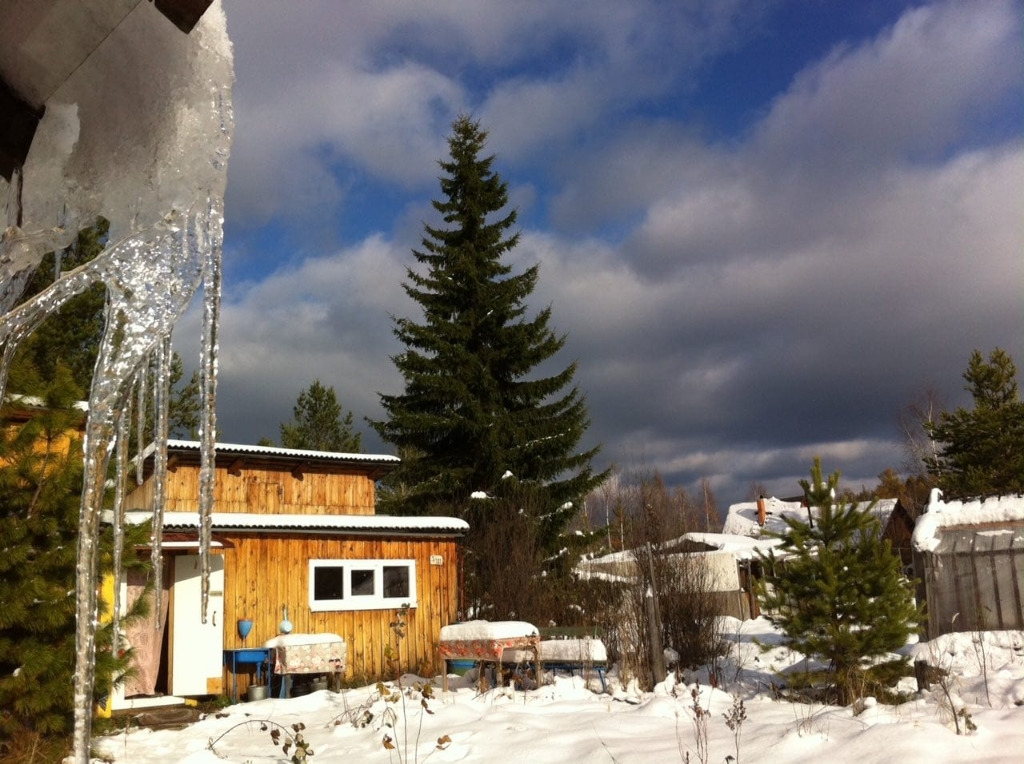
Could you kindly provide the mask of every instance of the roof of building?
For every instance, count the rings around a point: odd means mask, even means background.
[[[294,449],[266,446],[224,443],[217,443],[215,448],[218,456],[231,456],[248,455],[300,462],[317,461],[385,465],[397,465],[401,462],[398,456],[374,454],[334,452]],[[167,445],[168,453],[200,453],[201,444],[197,441],[169,439]]]
[[[211,517],[212,530],[247,532],[280,531],[366,535],[397,534],[436,535],[463,535],[469,530],[468,523],[458,518],[430,516],[345,515],[275,514],[212,512]],[[200,524],[198,512],[165,512],[163,516],[163,528],[169,531],[198,529]],[[142,523],[152,518],[152,513],[147,511],[133,511],[125,514],[129,522]]]
[[[808,508],[798,501],[788,501],[773,497],[765,499],[766,507],[766,521],[763,527],[758,524],[757,502],[745,502],[731,505],[723,526],[723,534],[756,537],[772,533],[783,533],[789,529],[784,518],[789,517],[806,523],[809,516]],[[878,499],[870,511],[879,520],[881,527],[885,528],[897,504],[898,499]],[[815,507],[810,509],[810,517],[815,518],[820,514],[820,509]]]
[[[969,528],[979,532],[991,531],[994,526],[1010,527],[1024,524],[1024,494],[982,497],[965,500],[944,501],[940,490],[936,488],[932,490],[927,511],[918,518],[913,535],[913,545],[915,550],[923,552],[935,552],[940,544],[942,531],[957,528]]]
[[[744,535],[721,533],[691,532],[684,535],[682,539],[707,547],[709,551],[728,553],[739,559],[753,559],[760,553],[766,553],[771,549],[781,544],[781,539],[771,537],[767,538],[753,537]]]

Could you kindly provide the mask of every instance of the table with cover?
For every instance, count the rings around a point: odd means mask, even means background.
[[[298,674],[340,674],[345,671],[347,654],[347,645],[344,639],[336,634],[327,633],[313,634],[293,634],[277,636],[266,642],[265,647],[270,648],[273,672],[282,676],[280,697],[286,697],[290,683],[290,676]]]
[[[440,635],[439,651],[444,664],[443,685],[446,692],[448,688],[448,662],[454,660],[472,660],[478,663],[489,663],[500,664],[506,649],[526,650],[532,653],[539,672],[541,668],[539,657],[540,634],[536,627],[528,622],[510,621],[470,621],[442,627]]]

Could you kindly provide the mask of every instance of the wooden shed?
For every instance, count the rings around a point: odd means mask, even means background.
[[[964,501],[943,501],[939,490],[935,488],[925,514],[918,518],[913,537],[915,574],[919,580],[919,597],[926,602],[927,632],[930,639],[946,633],[979,630],[1024,629],[1024,503],[1024,496],[993,496]]]
[[[385,647],[400,648],[402,670],[437,672],[436,648],[441,628],[456,619],[458,595],[458,539],[469,529],[465,522],[456,518],[378,516],[374,514],[374,481],[399,463],[391,456],[328,453],[225,444],[217,445],[215,505],[212,520],[215,562],[206,625],[200,619],[197,494],[200,444],[188,441],[169,442],[164,532],[165,627],[154,636],[153,623],[134,629],[128,640],[139,650],[139,640],[152,642],[141,660],[150,664],[144,682],[129,683],[125,696],[159,693],[182,696],[245,692],[249,672],[232,675],[223,651],[256,647],[277,636],[285,611],[295,633],[338,633],[348,643],[347,679],[365,681],[392,676],[395,667],[385,664]],[[140,520],[150,517],[154,490],[150,459],[141,485],[129,496],[130,517]],[[400,647],[390,626],[407,604],[406,629]],[[254,622],[250,634],[243,640],[236,625],[241,618]]]

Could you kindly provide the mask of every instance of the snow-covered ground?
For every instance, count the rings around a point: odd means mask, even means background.
[[[908,646],[907,651],[950,671],[949,689],[957,709],[965,705],[975,730],[966,735],[956,736],[948,702],[938,685],[902,705],[890,706],[868,700],[860,710],[774,700],[770,688],[776,671],[797,665],[800,657],[783,648],[771,626],[762,619],[743,623],[729,619],[725,628],[735,649],[719,670],[717,689],[709,686],[707,673],[677,685],[670,679],[648,694],[621,687],[613,671],[607,693],[601,693],[599,679],[562,676],[536,690],[492,689],[480,695],[467,677],[454,682],[444,695],[437,680],[428,714],[422,712],[419,695],[388,705],[371,686],[339,693],[323,691],[288,700],[267,700],[236,705],[179,731],[138,729],[97,740],[96,750],[116,761],[136,763],[290,762],[260,724],[267,719],[287,729],[301,721],[316,762],[527,762],[531,764],[644,763],[702,761],[694,729],[693,688],[707,716],[708,741],[703,761],[723,763],[730,755],[739,762],[816,762],[869,764],[875,762],[1024,762],[1024,632],[995,632],[947,635],[928,644]],[[746,714],[736,737],[724,717],[742,699]],[[400,717],[394,729],[382,727],[385,706],[395,709]],[[389,752],[381,745],[385,733],[394,739],[398,749]],[[368,709],[374,716],[364,727],[353,723]],[[451,738],[444,750],[435,750],[437,739]],[[914,679],[906,679],[902,688],[914,692]],[[406,675],[405,686],[422,680]]]

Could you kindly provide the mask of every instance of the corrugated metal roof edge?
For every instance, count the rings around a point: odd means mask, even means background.
[[[245,454],[286,457],[301,459],[316,459],[383,464],[400,464],[400,457],[389,455],[334,452],[327,452],[241,444],[217,443],[215,449],[218,454]],[[200,452],[200,443],[196,441],[170,439],[168,443],[168,450],[184,450]]]
[[[392,533],[443,534],[464,535],[469,529],[469,524],[459,518],[430,516],[424,517],[373,515],[332,515],[270,514],[215,512],[210,515],[214,531],[230,530],[256,532],[271,530],[311,531],[318,532],[372,534]],[[164,529],[199,528],[198,514],[190,512],[165,512],[163,525]],[[129,521],[142,522],[153,516],[147,511],[128,512]]]

